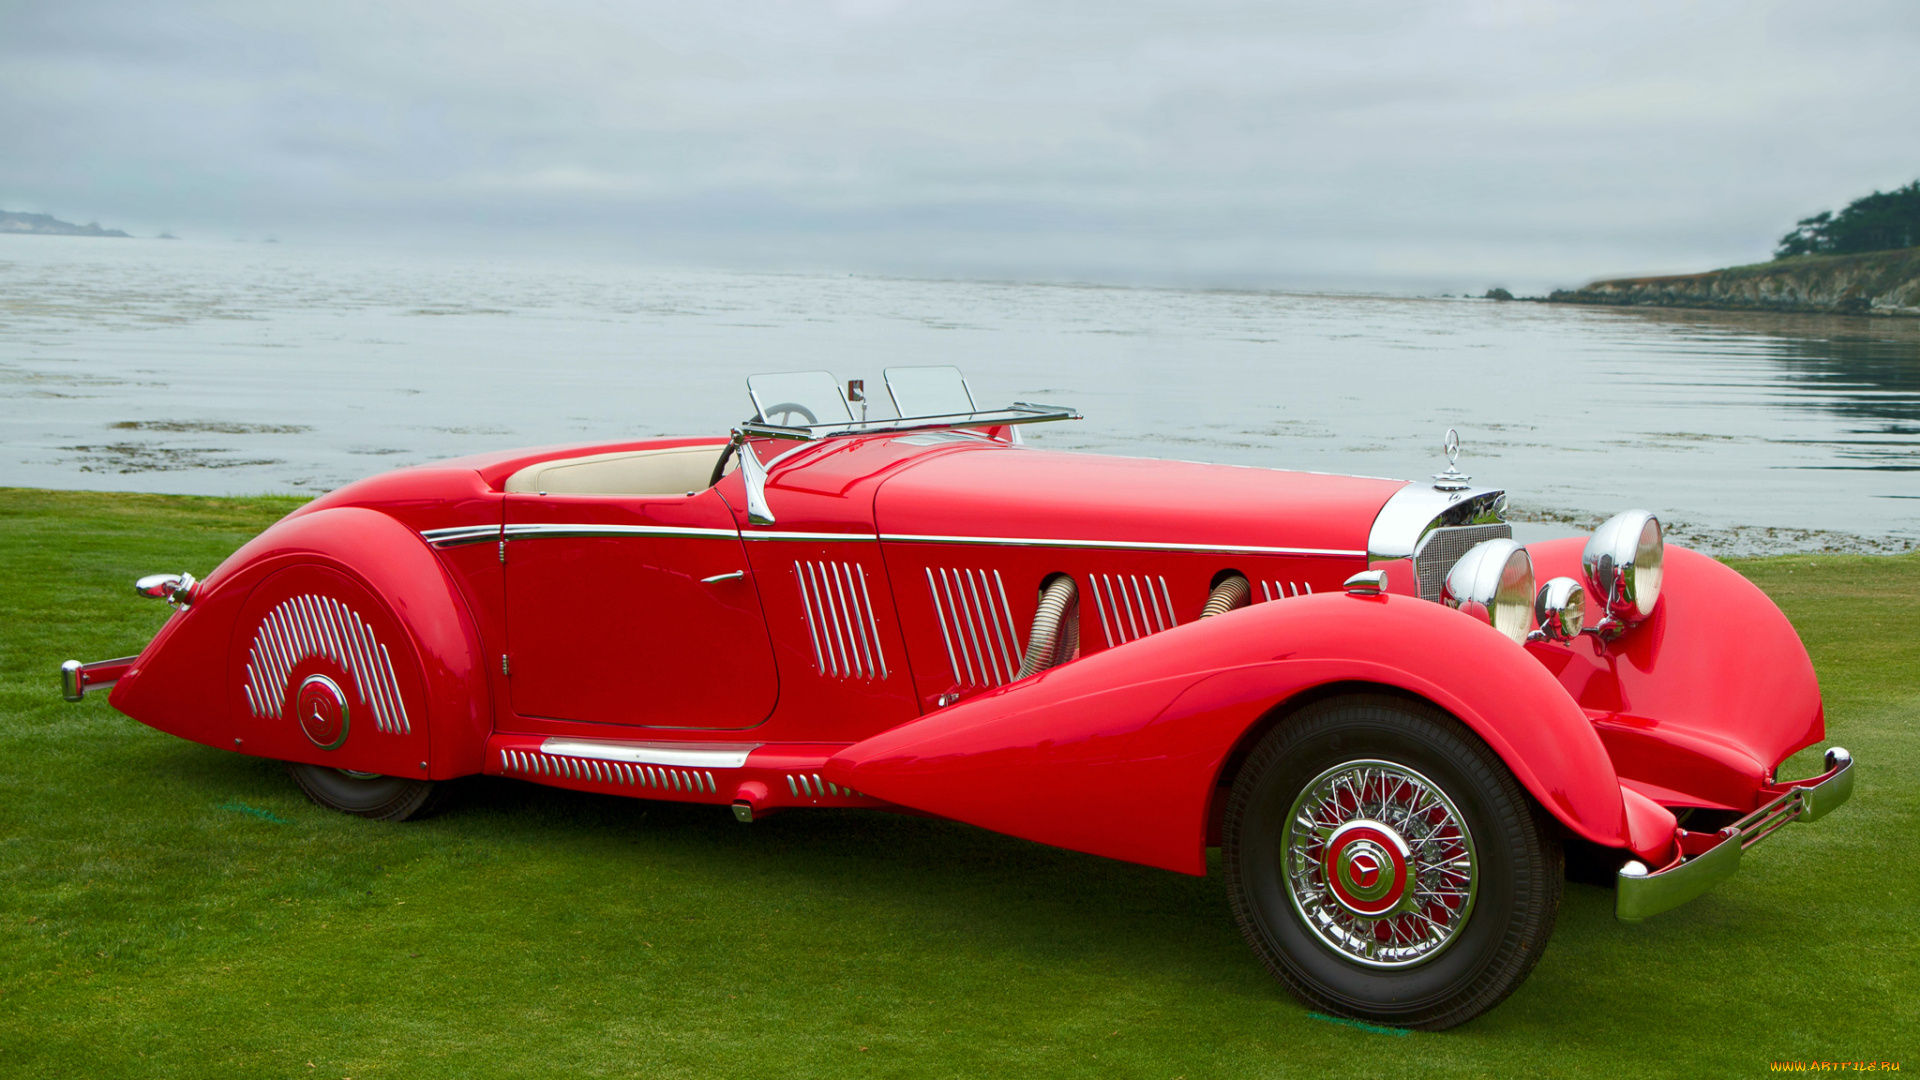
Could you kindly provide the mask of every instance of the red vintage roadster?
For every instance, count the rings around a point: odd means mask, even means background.
[[[1850,756],[1830,748],[1822,776],[1780,781],[1779,763],[1824,736],[1821,694],[1805,651],[1783,614],[1749,582],[1712,559],[1665,544],[1652,514],[1628,510],[1582,539],[1517,545],[1503,519],[1504,493],[1475,487],[1454,466],[1425,483],[1077,454],[1024,446],[1021,425],[1078,418],[1071,410],[1022,403],[983,411],[953,368],[891,368],[886,376],[897,418],[875,419],[826,372],[753,377],[754,417],[731,435],[515,451],[401,470],[344,487],[291,513],[207,575],[158,574],[137,584],[178,611],[138,657],[64,666],[67,697],[112,685],[111,705],[150,726],[213,746],[280,760],[317,804],[390,821],[427,813],[448,780],[480,772],[594,792],[728,806],[741,822],[800,807],[907,808],[1066,848],[1198,875],[1217,844],[1235,918],[1260,961],[1312,1007],[1389,1024],[1442,1029],[1487,1011],[1523,981],[1549,941],[1569,851],[1605,858],[1621,920],[1636,921],[1689,900],[1736,870],[1744,850],[1790,822],[1817,819],[1851,794]]]

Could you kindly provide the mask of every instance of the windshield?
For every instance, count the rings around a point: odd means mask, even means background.
[[[810,440],[869,432],[938,429],[987,429],[1081,417],[1071,408],[1016,402],[1004,408],[980,410],[958,368],[948,366],[886,368],[883,376],[898,416],[869,416],[863,395],[852,395],[863,404],[857,420],[834,374],[824,371],[759,374],[748,377],[749,394],[756,411],[754,417],[741,425],[739,434],[759,438]],[[1006,441],[1019,442],[1017,434],[1003,434]]]
[[[977,406],[959,369],[952,366],[920,366],[916,367],[889,367],[884,370],[883,378],[898,415],[904,418],[964,415],[976,412]]]
[[[834,375],[825,371],[809,371],[749,376],[748,387],[759,420],[769,424],[792,427],[822,425],[851,424],[854,418]]]

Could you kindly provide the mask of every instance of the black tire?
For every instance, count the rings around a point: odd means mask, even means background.
[[[287,768],[295,782],[312,802],[325,808],[381,821],[401,821],[428,817],[442,806],[448,789],[446,784],[411,778],[355,774],[334,768],[301,763],[288,763]]]
[[[1223,850],[1230,904],[1245,939],[1274,975],[1312,1009],[1389,1025],[1436,1030],[1463,1023],[1491,1009],[1523,982],[1548,945],[1562,890],[1563,852],[1555,827],[1491,750],[1462,723],[1424,702],[1385,695],[1353,695],[1312,703],[1262,737],[1234,781],[1224,821]],[[1357,779],[1363,789],[1392,795],[1346,809],[1339,784]],[[1297,801],[1318,826],[1290,834]],[[1412,892],[1404,883],[1440,881],[1439,891]],[[1400,829],[1377,830],[1355,821],[1398,821]],[[1353,905],[1397,904],[1376,917]],[[1387,891],[1377,900],[1360,895],[1385,880]],[[1412,878],[1393,869],[1408,860],[1416,867]],[[1427,806],[1419,815],[1396,816],[1407,806]],[[1445,868],[1471,865],[1471,873],[1454,876]],[[1405,858],[1378,857],[1391,846]]]

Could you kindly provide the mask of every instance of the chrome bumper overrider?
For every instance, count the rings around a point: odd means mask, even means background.
[[[1852,793],[1852,755],[1837,745],[1825,753],[1826,772],[1819,776],[1769,787],[1778,793],[1759,808],[1717,833],[1679,833],[1679,853],[1671,864],[1652,872],[1640,861],[1629,862],[1617,875],[1616,917],[1623,922],[1637,922],[1695,898],[1738,870],[1742,852],[1793,821],[1815,821],[1846,801]]]
[[[115,659],[85,663],[75,660],[65,661],[61,666],[62,697],[69,702],[80,702],[89,689],[109,689],[121,679],[137,660],[138,656],[129,656]]]

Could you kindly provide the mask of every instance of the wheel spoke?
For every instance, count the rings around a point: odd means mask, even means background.
[[[1442,789],[1414,770],[1390,761],[1351,761],[1323,772],[1300,791],[1286,820],[1283,877],[1292,901],[1310,931],[1339,954],[1371,967],[1403,967],[1430,958],[1454,940],[1470,914],[1477,888],[1473,842],[1458,811]]]

